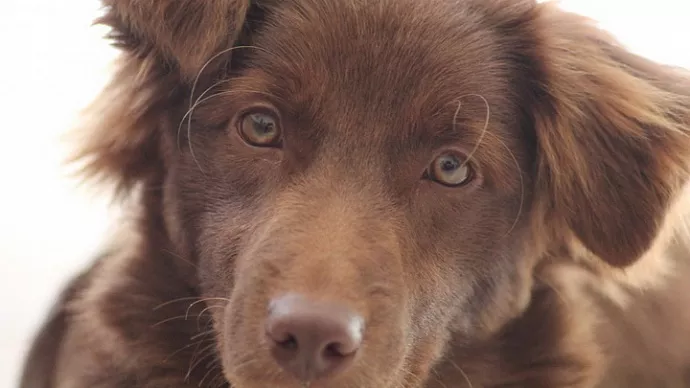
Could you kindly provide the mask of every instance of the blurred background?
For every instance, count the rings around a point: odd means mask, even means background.
[[[111,63],[117,52],[101,39],[106,30],[91,25],[92,20],[100,13],[98,0],[0,0],[0,302],[0,388],[16,387],[22,361],[32,338],[60,289],[71,276],[85,265],[108,237],[110,222],[116,209],[111,209],[106,201],[83,188],[79,188],[62,164],[70,149],[62,138],[79,119],[79,113],[108,81]],[[633,1],[629,0],[561,0],[561,7],[593,17],[634,51],[661,62],[690,68],[690,0]]]

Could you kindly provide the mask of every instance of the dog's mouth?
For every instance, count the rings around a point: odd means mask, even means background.
[[[236,379],[227,378],[227,381],[232,388],[307,388],[337,388],[331,383],[320,381],[296,382],[292,383],[285,380],[278,380],[263,382],[246,383]],[[386,388],[381,386],[370,386],[360,385],[357,387],[366,388]]]

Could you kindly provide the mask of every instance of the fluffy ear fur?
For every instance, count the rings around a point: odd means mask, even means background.
[[[545,212],[575,235],[589,250],[613,266],[624,267],[638,259],[653,243],[675,194],[688,177],[688,157],[690,153],[690,77],[673,69],[656,64],[631,53],[585,18],[562,11],[550,4],[542,4],[537,7],[535,35],[538,42],[535,62],[539,73],[534,117],[538,152],[538,189],[546,199]]]
[[[141,56],[151,55],[151,51],[161,60],[178,69],[181,76],[187,79],[194,77],[208,59],[220,50],[229,46],[236,41],[240,34],[249,8],[250,0],[160,0],[156,1],[136,0],[104,0],[104,4],[109,8],[108,13],[101,21],[115,28],[113,36],[117,38],[120,44]]]
[[[87,111],[82,130],[77,132],[79,149],[70,162],[82,162],[84,167],[79,171],[87,178],[114,182],[118,194],[126,194],[136,183],[146,180],[163,168],[164,153],[161,149],[161,134],[166,118],[165,112],[175,109],[184,110],[182,103],[188,96],[190,87],[202,69],[209,73],[219,69],[227,62],[229,54],[213,61],[211,66],[204,67],[215,55],[232,46],[240,38],[249,9],[250,0],[104,0],[105,15],[97,22],[111,27],[109,36],[122,51],[116,72],[111,82]]]

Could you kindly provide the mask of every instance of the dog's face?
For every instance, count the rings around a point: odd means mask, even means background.
[[[226,373],[239,387],[296,386],[294,376],[286,377],[272,356],[273,339],[266,333],[271,305],[287,295],[298,295],[308,303],[336,303],[360,318],[362,344],[347,369],[319,379],[318,371],[311,372],[319,386],[401,387],[420,380],[442,351],[451,331],[472,339],[513,315],[526,303],[529,287],[523,243],[528,239],[524,214],[528,215],[532,141],[523,128],[526,118],[516,102],[520,101],[515,64],[502,58],[500,36],[476,26],[470,17],[441,17],[457,10],[457,4],[442,3],[432,12],[422,12],[419,1],[386,5],[312,2],[300,9],[291,3],[271,10],[270,22],[256,34],[237,74],[206,94],[212,97],[195,108],[189,137],[191,152],[178,153],[169,194],[177,199],[175,208],[195,226],[192,238],[198,248],[204,296],[231,298],[225,309],[213,309]]]
[[[543,252],[577,238],[610,264],[624,265],[635,260],[651,243],[681,169],[669,135],[648,141],[637,136],[661,125],[658,117],[634,117],[633,110],[648,108],[647,95],[622,106],[615,100],[635,86],[654,87],[615,65],[625,59],[608,55],[609,46],[598,46],[581,20],[526,1],[319,1],[313,0],[269,1],[258,7],[239,0],[209,2],[193,9],[185,0],[176,5],[141,6],[127,1],[112,5],[108,21],[125,37],[121,41],[131,55],[123,70],[143,74],[136,87],[143,102],[127,119],[137,131],[126,145],[107,144],[110,154],[95,162],[95,168],[116,170],[123,185],[141,181],[161,189],[163,222],[180,253],[198,262],[198,286],[211,303],[218,349],[226,377],[239,388],[298,387],[310,381],[313,387],[419,387],[439,360],[449,354],[448,344],[482,342],[523,311],[530,299],[532,270]],[[583,54],[605,63],[588,78],[582,76],[589,67],[566,49],[580,45]],[[611,148],[610,139],[622,139],[620,157],[610,158],[595,170],[595,158]],[[566,23],[570,33],[550,35],[546,27],[555,20]],[[609,97],[600,97],[576,88],[606,89]],[[608,90],[609,76],[631,83]],[[641,174],[630,178],[615,174],[628,167]],[[88,152],[104,154],[102,137]],[[625,221],[634,224],[631,232],[621,230]],[[657,160],[648,160],[656,149],[661,153]],[[132,96],[123,105],[136,105]],[[617,190],[603,190],[611,182]],[[619,210],[608,209],[617,200]]]
[[[532,143],[522,127],[526,119],[519,109],[514,64],[501,58],[500,44],[492,33],[463,23],[467,18],[441,18],[458,6],[443,2],[434,12],[420,12],[421,2],[386,6],[314,2],[301,9],[289,4],[275,9],[270,24],[256,34],[239,73],[208,93],[218,94],[196,107],[189,139],[192,152],[179,153],[170,187],[180,213],[196,227],[192,239],[197,247],[205,296],[231,298],[225,309],[213,309],[226,372],[239,387],[277,386],[288,381],[271,355],[272,337],[266,334],[271,305],[287,295],[298,295],[308,303],[336,303],[361,319],[362,344],[347,370],[323,379],[324,386],[398,387],[421,378],[441,352],[451,331],[472,338],[515,314],[527,300],[528,283],[523,243],[528,239],[524,214],[528,214]]]

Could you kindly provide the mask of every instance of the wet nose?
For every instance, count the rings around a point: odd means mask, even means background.
[[[303,382],[307,382],[332,375],[347,368],[361,346],[364,326],[363,318],[344,306],[336,303],[310,299],[296,294],[289,294],[270,301],[266,327],[266,333],[272,348],[272,355],[280,366]]]

